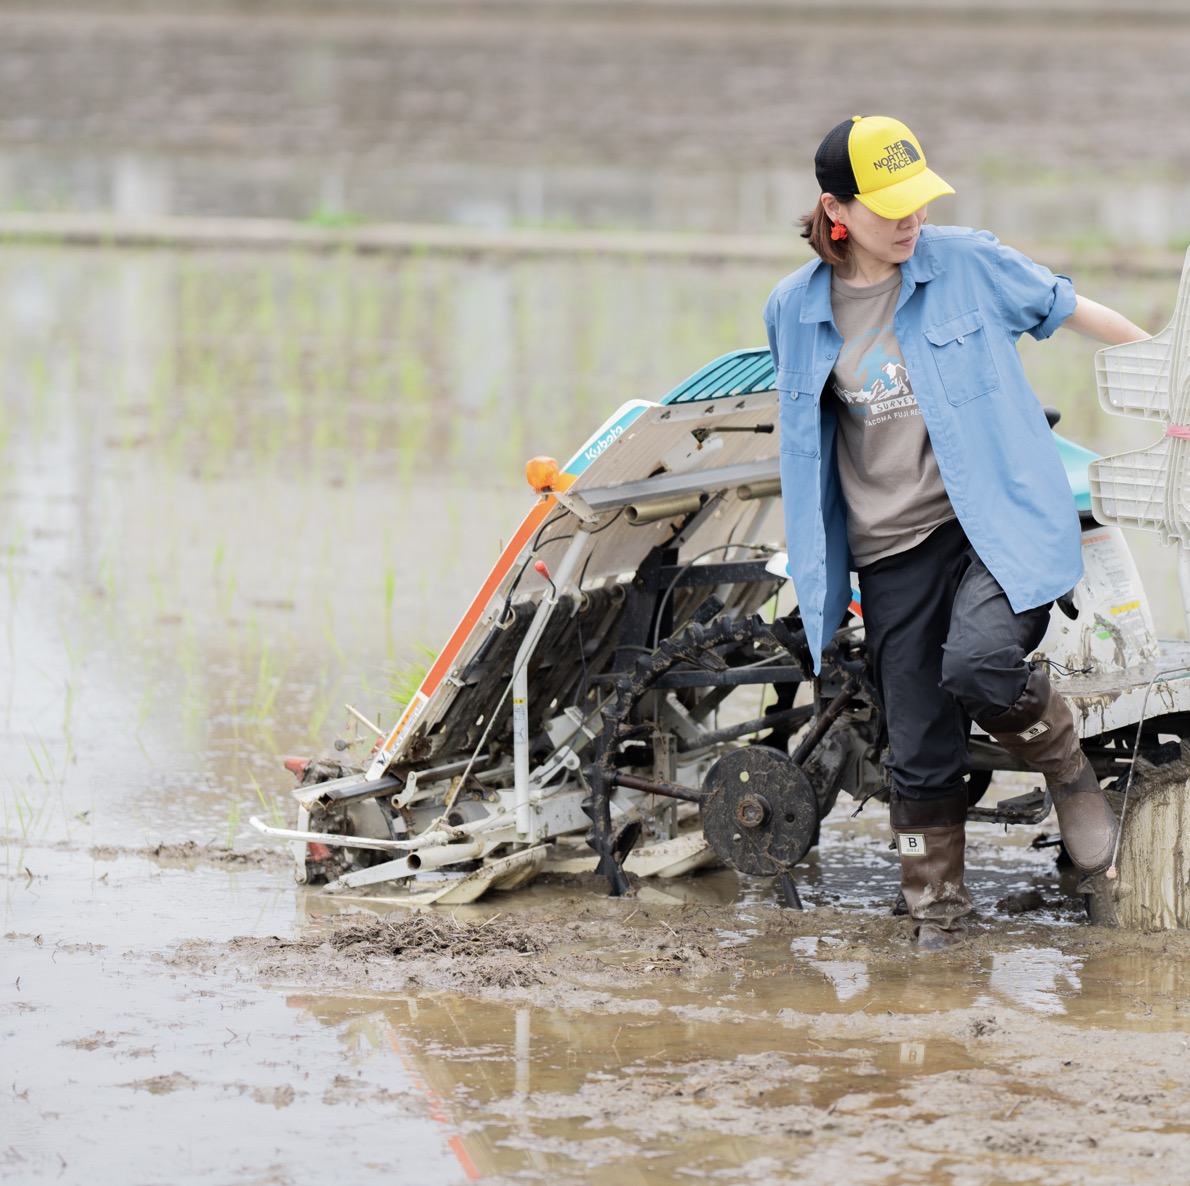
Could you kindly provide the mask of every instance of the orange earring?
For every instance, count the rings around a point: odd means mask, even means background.
[[[841,241],[848,239],[848,230],[840,220],[833,224],[830,237],[835,241]]]

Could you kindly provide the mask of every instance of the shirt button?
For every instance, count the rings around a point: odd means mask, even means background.
[[[832,352],[827,352],[825,356],[828,360],[832,360],[836,355]]]

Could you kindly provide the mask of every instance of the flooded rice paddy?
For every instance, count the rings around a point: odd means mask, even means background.
[[[625,399],[658,397],[719,352],[763,342],[758,312],[781,267],[573,254],[563,258],[65,248],[0,244],[0,789],[4,828],[0,1181],[135,1184],[488,1183],[630,1184],[850,1182],[857,1186],[1180,1183],[1190,1162],[1190,938],[1092,929],[1036,830],[972,826],[968,876],[978,913],[966,948],[920,959],[890,909],[896,881],[883,812],[841,802],[797,877],[806,912],[778,910],[771,886],[724,870],[645,884],[616,901],[594,877],[554,875],[468,907],[412,915],[380,897],[332,897],[294,886],[288,852],[262,846],[247,817],[293,822],[281,756],[322,750],[346,725],[345,702],[389,724],[415,670],[441,643],[529,503],[521,465],[536,453],[563,457]],[[392,218],[478,225],[784,233],[807,199],[802,161],[839,108],[904,112],[960,195],[938,220],[992,225],[1007,239],[1060,241],[1081,289],[1155,331],[1169,319],[1176,276],[1080,269],[1080,252],[1117,243],[1185,247],[1187,140],[1187,92],[1185,20],[1085,20],[1038,11],[970,23],[960,13],[837,19],[777,9],[745,19],[664,8],[474,11],[339,5],[333,19],[260,6],[192,14],[165,3],[121,11],[6,13],[0,32],[0,204],[5,210],[290,217],[327,225]],[[1062,334],[1021,348],[1040,396],[1063,411],[1062,432],[1104,453],[1151,444],[1153,428],[1099,411],[1088,343]],[[1171,551],[1130,535],[1161,634],[1184,635]]]
[[[0,772],[5,827],[3,1010],[6,1058],[0,1176],[15,1181],[302,1183],[327,1169],[349,1181],[795,1182],[842,1174],[855,1183],[1173,1182],[1190,1154],[1190,944],[1182,933],[1127,937],[1090,929],[1035,833],[974,827],[970,877],[980,916],[969,948],[931,961],[914,957],[902,922],[887,915],[896,882],[881,815],[841,804],[799,878],[806,914],[778,910],[770,886],[722,871],[640,886],[634,898],[612,901],[596,879],[554,877],[457,911],[430,911],[434,937],[399,940],[410,916],[381,899],[334,899],[294,887],[287,853],[258,847],[247,816],[291,822],[281,755],[327,747],[351,702],[388,721],[405,672],[444,636],[530,498],[519,473],[525,456],[567,450],[624,398],[656,397],[717,352],[759,340],[755,313],[773,277],[762,265],[261,255],[7,247],[0,255],[4,664]],[[1089,384],[1090,349],[1061,337],[1027,359],[1075,439],[1113,450],[1132,427],[1099,414]],[[1102,295],[1148,325],[1172,303],[1173,282],[1095,279]],[[1164,633],[1180,626],[1167,554],[1138,549]]]

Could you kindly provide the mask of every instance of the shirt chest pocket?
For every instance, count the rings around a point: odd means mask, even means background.
[[[982,315],[975,309],[926,328],[924,332],[946,397],[952,405],[960,405],[993,392],[999,388],[999,379],[991,344]]]
[[[782,453],[808,457],[819,457],[820,446],[817,399],[811,394],[812,376],[781,367],[777,373],[779,402],[780,449]]]

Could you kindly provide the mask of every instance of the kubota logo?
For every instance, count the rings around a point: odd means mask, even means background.
[[[592,461],[596,458],[615,440],[623,433],[624,429],[622,425],[617,425],[607,434],[583,452],[588,461]]]

